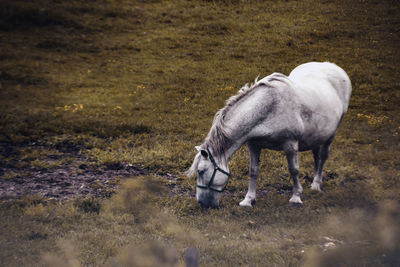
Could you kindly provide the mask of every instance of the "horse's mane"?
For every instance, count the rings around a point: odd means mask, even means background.
[[[271,82],[276,81],[284,82],[288,82],[287,76],[280,73],[274,73],[259,81],[257,76],[254,82],[250,85],[246,84],[240,89],[236,95],[230,97],[226,102],[225,106],[216,113],[210,130],[202,146],[204,148],[211,148],[215,157],[219,157],[224,155],[227,148],[229,148],[232,143],[232,141],[227,131],[228,127],[226,125],[224,121],[225,116],[232,106],[233,106],[255,89],[261,86],[272,87]]]

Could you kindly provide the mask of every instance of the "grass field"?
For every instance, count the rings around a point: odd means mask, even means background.
[[[0,2],[0,266],[182,266],[189,247],[199,252],[200,266],[400,266],[400,169],[399,160],[400,106],[400,3],[396,1],[310,1],[199,1],[134,1],[122,0],[68,1],[46,0]],[[202,210],[194,199],[195,181],[184,176],[183,172],[189,167],[196,152],[193,146],[201,144],[209,129],[215,112],[224,105],[224,101],[246,83],[275,72],[287,74],[297,65],[311,61],[331,61],[342,67],[352,79],[353,91],[349,110],[339,130],[324,170],[324,193],[309,191],[313,165],[311,152],[300,155],[300,177],[305,190],[302,207],[291,207],[288,202],[292,186],[283,153],[264,150],[262,154],[256,205],[250,209],[237,206],[247,191],[249,158],[245,147],[238,151],[230,163],[232,177],[218,209]]]

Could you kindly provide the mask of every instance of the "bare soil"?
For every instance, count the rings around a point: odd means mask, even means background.
[[[110,197],[113,194],[121,179],[152,174],[166,179],[171,181],[171,192],[175,192],[176,183],[172,182],[180,179],[176,176],[168,173],[164,174],[153,173],[148,170],[128,164],[116,164],[105,166],[98,166],[91,164],[90,159],[85,158],[79,152],[79,147],[73,146],[66,146],[57,148],[64,153],[64,156],[72,157],[75,161],[70,164],[61,164],[60,166],[49,168],[37,168],[31,165],[19,168],[11,164],[4,164],[0,165],[0,174],[2,175],[7,172],[14,173],[13,177],[8,179],[4,178],[0,179],[0,200],[12,200],[31,195],[36,195],[50,199],[59,200],[64,200],[80,196]],[[34,144],[18,144],[0,143],[1,154],[6,157],[16,153],[16,148],[23,146],[33,146],[37,149],[39,148]],[[47,161],[57,160],[62,155],[56,158],[50,156]]]

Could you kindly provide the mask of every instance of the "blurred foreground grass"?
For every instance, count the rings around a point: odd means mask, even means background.
[[[138,177],[123,182],[119,191],[110,199],[99,199],[88,197],[83,197],[61,203],[57,203],[36,197],[31,197],[12,202],[1,203],[0,213],[2,217],[1,226],[5,231],[2,235],[1,249],[3,266],[25,265],[68,266],[184,266],[184,255],[187,250],[193,248],[199,252],[201,265],[212,265],[235,266],[239,265],[270,266],[289,266],[293,265],[316,266],[396,266],[400,263],[398,259],[400,234],[398,223],[400,219],[399,204],[395,201],[385,201],[380,204],[367,207],[346,208],[349,204],[348,199],[338,200],[328,206],[329,198],[308,192],[312,196],[302,208],[289,207],[286,195],[273,193],[259,200],[253,209],[243,209],[236,204],[240,196],[236,195],[231,199],[227,199],[219,210],[202,210],[193,198],[166,195],[162,182],[150,177]]]
[[[189,166],[195,153],[194,146],[200,144],[208,131],[214,114],[243,84],[276,71],[287,74],[296,66],[307,61],[331,61],[345,69],[353,82],[353,94],[348,114],[340,128],[325,169],[324,194],[318,194],[305,190],[303,207],[296,209],[288,205],[290,185],[285,160],[281,153],[265,151],[262,156],[257,205],[251,210],[236,207],[248,186],[248,157],[243,148],[235,155],[230,165],[233,175],[219,210],[202,211],[189,194],[153,193],[169,185],[158,176],[155,189],[146,182],[151,176],[126,182],[119,193],[109,200],[86,196],[59,204],[36,196],[1,202],[0,265],[118,265],[160,265],[159,261],[181,265],[183,252],[188,246],[199,249],[201,265],[332,265],[344,262],[350,265],[399,265],[399,173],[400,85],[399,80],[400,6],[397,1],[159,1],[0,1],[0,179],[12,179],[22,174],[27,167],[45,169],[73,164],[97,167],[130,164],[158,173],[171,173],[178,176]],[[312,156],[305,152],[300,159],[302,183],[308,186],[312,170]],[[193,191],[195,182],[181,177],[176,186]],[[330,242],[335,245],[332,249],[323,247]],[[355,254],[342,253],[353,249]]]

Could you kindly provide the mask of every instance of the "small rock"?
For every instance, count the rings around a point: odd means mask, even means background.
[[[324,252],[334,248],[336,247],[336,244],[332,242],[328,242],[323,245],[324,248],[323,252],[324,250]]]
[[[331,242],[343,244],[344,242],[333,238],[326,236],[321,237],[326,241]]]

